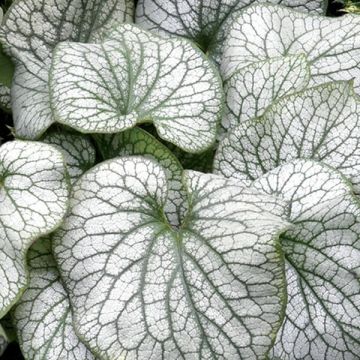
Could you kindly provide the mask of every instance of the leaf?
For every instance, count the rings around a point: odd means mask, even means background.
[[[66,292],[62,284],[59,273],[51,253],[51,243],[49,238],[42,238],[35,243],[30,249],[28,254],[29,280],[29,284],[27,289],[13,311],[13,319],[17,332],[21,349],[25,359],[40,360],[44,359],[49,360],[93,360],[95,358],[80,341],[75,333],[73,328],[71,310],[69,300]]]
[[[153,122],[161,138],[175,144],[188,152],[200,152],[211,146],[215,139],[216,129],[220,119],[222,107],[222,87],[220,78],[214,66],[196,49],[188,41],[179,39],[166,40],[129,24],[119,26],[112,32],[103,44],[61,43],[54,52],[50,81],[51,101],[56,120],[81,132],[88,133],[113,133],[123,131],[143,122]]]
[[[268,194],[275,194],[288,203],[288,221],[295,225],[281,236],[281,242],[285,257],[288,295],[288,301],[285,320],[279,333],[272,354],[283,360],[292,359],[316,360],[336,359],[341,360],[357,358],[360,350],[360,205],[346,179],[338,172],[320,163],[303,160],[296,160],[280,166],[257,179],[252,185],[256,188]]]
[[[54,238],[54,253],[71,300],[74,313],[74,324],[77,332],[89,347],[103,359],[135,358],[140,360],[189,358],[264,359],[280,324],[285,300],[282,257],[278,250],[278,235],[289,225],[276,214],[283,213],[283,204],[275,198],[260,194],[254,190],[240,187],[231,181],[209,174],[186,172],[183,180],[188,192],[189,211],[179,230],[170,227],[163,213],[167,198],[167,185],[166,172],[154,161],[139,157],[122,157],[102,163],[83,175],[75,185],[68,217]]]
[[[162,144],[154,137],[145,131],[139,128],[134,128],[117,134],[107,135],[96,135],[95,139],[98,145],[99,150],[102,155],[104,160],[110,159],[121,156],[132,155],[142,155],[154,160],[160,164],[166,172],[168,183],[168,198],[164,209],[169,222],[174,226],[179,226],[181,221],[187,210],[187,204],[185,200],[186,192],[182,183],[182,177],[183,169],[179,161],[166,146]]]
[[[72,184],[86,171],[96,164],[96,152],[94,146],[88,137],[81,134],[68,132],[61,129],[62,130],[53,131],[46,133],[42,140],[42,141],[58,148],[62,153],[67,166],[67,168],[70,178]]]
[[[337,169],[350,179],[356,192],[360,192],[360,123],[358,98],[354,94],[352,84],[345,82],[338,82],[318,86],[300,93],[291,95],[277,101],[261,118],[241,124],[226,136],[219,145],[214,163],[215,172],[228,177],[234,177],[243,181],[250,181],[286,162],[299,158],[312,159],[317,160]]]
[[[25,259],[27,250],[34,240],[52,231],[59,226],[67,210],[68,190],[65,165],[61,153],[51,146],[42,143],[18,141],[4,143],[0,149],[0,200],[1,204],[0,215],[0,285],[0,318],[4,316],[13,304],[19,299],[27,284],[27,275],[25,267]]]
[[[311,76],[310,81],[310,86],[318,85],[329,81],[346,80],[354,79],[356,92],[360,92],[360,78],[359,67],[360,43],[358,35],[360,30],[360,18],[355,15],[350,15],[334,18],[325,17],[314,14],[301,13],[284,7],[267,4],[265,5],[255,5],[245,9],[228,30],[228,35],[223,50],[221,69],[223,77],[227,79],[236,70],[255,62],[281,56],[303,54],[307,55],[310,65]]]
[[[223,129],[228,130],[233,128],[237,125],[250,119],[261,116],[270,105],[278,99],[285,96],[305,89],[309,82],[309,65],[304,55],[298,55],[270,59],[249,65],[236,72],[225,82],[224,89],[226,96],[226,110],[222,120],[222,125]]]
[[[220,0],[216,2],[209,0],[197,1],[199,0],[139,0],[136,11],[136,22],[144,28],[164,34],[176,35],[185,37],[195,42],[205,51],[212,51],[224,42],[228,28],[231,23],[245,7],[257,1],[255,0]],[[313,11],[319,13],[323,13],[323,1],[319,0],[271,0],[272,3],[281,4],[305,11]]]
[[[54,121],[51,112],[48,93],[48,76],[53,50],[58,43],[64,41],[75,41],[82,42],[97,41],[102,37],[102,33],[107,33],[116,22],[132,21],[133,2],[128,0],[90,0],[86,1],[68,0],[17,0],[11,6],[5,15],[1,38],[7,52],[16,64],[12,94],[12,105],[15,129],[17,136],[30,139],[39,138]]]

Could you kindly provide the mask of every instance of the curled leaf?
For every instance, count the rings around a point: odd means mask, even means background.
[[[126,130],[144,122],[152,122],[156,128],[160,137],[175,144],[188,152],[200,152],[211,146],[215,140],[216,131],[221,115],[223,95],[221,81],[216,69],[205,56],[185,40],[177,39],[167,40],[128,24],[116,27],[102,44],[61,43],[54,52],[50,81],[51,101],[54,114],[57,121],[85,133],[113,133]]]
[[[341,360],[358,358],[360,346],[360,204],[346,180],[340,173],[322,164],[307,160],[294,160],[267,173],[254,181],[253,186],[268,194],[275,194],[288,203],[287,216],[293,227],[281,235],[281,243],[286,261],[286,269],[288,300],[285,319],[272,352],[274,356],[284,360],[296,359],[317,360],[337,359]]]

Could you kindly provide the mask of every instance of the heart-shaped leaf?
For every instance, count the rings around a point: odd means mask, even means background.
[[[184,181],[187,190],[190,210],[179,229],[170,228],[164,214],[167,195],[166,172],[153,160],[137,157],[124,157],[102,163],[84,174],[74,186],[69,215],[54,238],[54,252],[72,304],[76,331],[95,353],[105,359],[135,358],[141,360],[180,358],[264,359],[271,345],[282,319],[285,296],[282,257],[278,250],[278,235],[289,225],[276,214],[284,213],[283,204],[275,198],[260,194],[254,190],[240,187],[234,182],[209,174],[185,172]]]
[[[10,54],[16,65],[12,93],[12,107],[16,134],[20,137],[32,139],[40,137],[54,121],[51,112],[48,93],[48,76],[53,50],[58,43],[65,40],[83,42],[96,41],[105,33],[109,31],[115,23],[128,21],[132,21],[134,4],[132,0],[90,0],[86,1],[74,0],[16,0],[11,6],[5,15],[1,38],[6,50]]]
[[[90,138],[81,134],[67,132],[63,130],[51,131],[45,135],[42,139],[43,142],[50,144],[58,148],[62,153],[67,166],[69,176],[72,183],[76,181],[81,175],[95,164],[96,160],[96,152],[94,146],[91,141]]]
[[[147,132],[139,128],[134,128],[117,134],[107,135],[99,135],[95,136],[99,149],[104,159],[110,159],[121,156],[132,155],[141,155],[155,160],[163,167],[166,172],[168,183],[168,193],[167,202],[164,208],[169,222],[174,226],[179,226],[182,219],[186,212],[187,205],[185,200],[186,196],[186,191],[182,183],[182,177],[183,169],[177,158],[171,152],[168,148]]]
[[[35,239],[52,231],[59,226],[67,210],[68,190],[68,184],[66,170],[63,158],[60,152],[52,146],[46,144],[33,142],[14,141],[4,144],[0,149],[0,201],[1,205],[0,214],[0,285],[0,319],[18,299],[24,290],[27,283],[27,276],[25,268],[26,254],[29,247]]]
[[[147,29],[165,34],[183,36],[190,39],[198,44],[203,50],[212,52],[224,42],[227,32],[229,26],[233,20],[245,7],[256,2],[256,0],[219,0],[215,2],[211,0],[139,0],[136,12],[136,22]],[[323,0],[270,0],[270,2],[287,6],[300,10],[321,13],[323,12]]]
[[[222,127],[226,130],[232,129],[240,123],[261,116],[270,105],[280,98],[305,89],[309,82],[310,73],[308,63],[304,55],[297,55],[270,59],[255,63],[245,67],[234,73],[229,80],[225,82],[224,89],[226,96],[226,110],[222,120]]]
[[[281,243],[286,261],[288,300],[285,320],[279,333],[272,355],[283,360],[297,359],[316,360],[338,359],[343,360],[357,358],[360,350],[360,204],[353,194],[346,179],[338,172],[319,163],[303,160],[295,160],[270,171],[253,182],[253,186],[269,194],[276,194],[289,204],[287,211],[288,220],[295,225],[281,236]]]
[[[61,43],[56,49],[53,56],[50,84],[52,106],[56,120],[85,133],[113,133],[129,129],[140,123],[153,122],[161,138],[175,144],[188,152],[200,152],[211,146],[215,139],[217,126],[220,120],[223,98],[221,80],[213,64],[198,50],[185,40],[179,39],[166,40],[132,25],[128,24],[117,27],[102,44]]]
[[[285,7],[268,4],[264,5],[255,5],[245,9],[232,25],[228,32],[226,43],[223,48],[223,54],[221,68],[224,78],[228,78],[234,71],[255,62],[274,57],[288,55],[305,54],[309,58],[311,76],[310,82],[312,86],[334,80],[349,80],[354,79],[356,92],[360,92],[360,39],[358,35],[360,31],[360,17],[356,15],[348,15],[336,18],[323,17],[318,15],[301,13]]]
[[[360,193],[360,110],[357,96],[354,96],[352,84],[343,82],[321,85],[281,99],[277,102],[259,119],[251,120],[239,125],[222,140],[216,154],[214,164],[215,172],[228,177],[235,177],[244,181],[253,180],[283,163],[299,158],[314,159],[325,163],[339,170],[350,179],[356,192]]]
[[[54,260],[51,253],[51,243],[49,238],[41,238],[30,249],[28,255],[29,281],[28,287],[14,309],[13,316],[13,320],[17,333],[22,352],[26,359],[36,360],[40,360],[44,359],[49,360],[93,360],[95,358],[80,341],[74,331],[69,300],[66,292],[63,286]]]

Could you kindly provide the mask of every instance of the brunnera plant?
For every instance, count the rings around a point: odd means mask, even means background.
[[[267,2],[252,0],[138,0],[14,0],[1,16],[0,41],[0,106],[13,117],[12,140],[0,146],[0,355],[10,342],[18,342],[25,360],[86,360],[257,359],[356,360],[360,352],[360,17],[351,13],[338,18],[326,17],[326,0],[275,0]]]

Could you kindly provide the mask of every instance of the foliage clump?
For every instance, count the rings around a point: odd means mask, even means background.
[[[0,105],[8,116],[11,133],[0,149],[0,357],[10,343],[18,343],[25,360],[106,360],[211,359],[244,360],[263,359],[356,360],[360,351],[360,25],[357,2],[343,2],[345,15],[337,18],[326,17],[326,0],[272,0],[267,3],[254,0],[88,0],[18,0],[6,3],[0,29]]]

